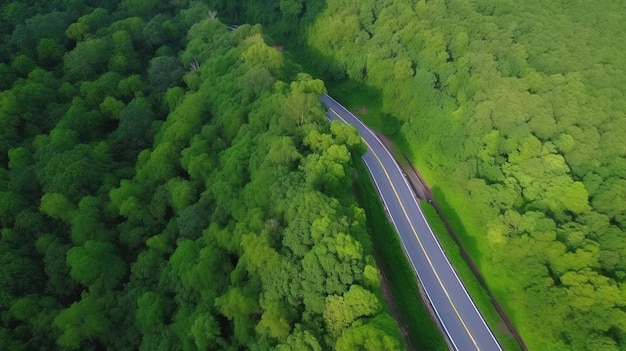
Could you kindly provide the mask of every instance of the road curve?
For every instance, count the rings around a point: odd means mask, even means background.
[[[373,132],[351,113],[328,95],[324,95],[319,98],[328,108],[328,118],[354,125],[359,131],[368,149],[363,158],[400,238],[405,250],[441,326],[450,343],[455,350],[466,351],[466,350],[501,351],[501,347],[488,327],[444,253],[440,245],[427,222],[407,181],[404,174],[391,154]]]

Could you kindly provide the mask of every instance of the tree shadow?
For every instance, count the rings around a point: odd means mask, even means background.
[[[474,261],[480,261],[481,255],[477,247],[477,240],[469,235],[462,221],[457,212],[451,205],[441,187],[435,185],[432,190],[433,199],[432,203],[450,234],[459,247],[461,255],[468,263],[483,285],[486,285]]]

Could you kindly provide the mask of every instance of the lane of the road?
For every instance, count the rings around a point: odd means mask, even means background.
[[[354,125],[359,131],[368,148],[363,158],[402,242],[407,255],[425,291],[431,305],[448,339],[455,350],[464,351],[468,350],[499,351],[501,347],[496,340],[449,262],[426,220],[406,179],[395,159],[373,132],[351,113],[328,95],[323,95],[320,99],[328,108],[328,116],[330,120],[335,120]]]

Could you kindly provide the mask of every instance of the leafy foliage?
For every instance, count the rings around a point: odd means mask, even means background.
[[[3,288],[0,297],[0,349],[52,349],[189,350],[200,349],[327,349],[347,345],[384,345],[390,350],[402,347],[398,330],[385,312],[380,299],[378,271],[373,265],[363,212],[351,197],[353,162],[364,150],[355,128],[328,123],[317,96],[326,90],[322,82],[302,73],[281,52],[266,44],[260,26],[243,26],[231,32],[217,19],[207,18],[208,6],[202,3],[131,0],[115,3],[82,3],[69,7],[63,2],[39,2],[31,8],[14,3],[0,5],[2,40],[8,44],[0,49],[0,123],[0,263]],[[303,1],[280,1],[280,10],[294,20],[303,13]]]

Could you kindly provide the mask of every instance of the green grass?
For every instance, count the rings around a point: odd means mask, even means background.
[[[504,322],[494,306],[488,293],[482,286],[465,260],[462,255],[459,247],[447,229],[434,207],[426,201],[421,201],[420,205],[427,220],[438,239],[448,258],[457,272],[470,295],[493,332],[500,343],[504,350],[521,350],[520,346],[514,338],[506,331]]]
[[[485,226],[480,224],[481,220],[477,215],[470,211],[475,211],[475,208],[471,202],[463,197],[462,189],[455,190],[453,187],[445,189],[438,185],[432,188],[432,193],[437,202],[460,241],[463,248],[472,258],[476,264],[480,267],[481,252],[486,248],[481,247],[479,243],[470,233],[479,233],[484,232]],[[445,236],[451,237],[446,228]],[[469,218],[473,219],[470,221],[466,220]]]
[[[407,336],[415,350],[448,350],[447,345],[438,327],[421,299],[416,275],[405,254],[401,245],[399,237],[387,218],[382,203],[367,171],[362,162],[357,162],[357,168],[359,176],[357,183],[357,191],[360,204],[366,211],[368,228],[371,235],[374,251],[378,266],[385,275],[393,297],[397,306],[402,306],[399,310],[401,323],[406,325]]]

